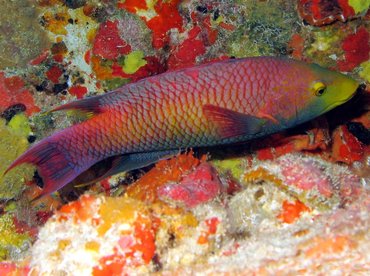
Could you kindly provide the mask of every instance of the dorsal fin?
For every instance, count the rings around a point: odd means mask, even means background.
[[[102,105],[100,100],[103,95],[98,95],[100,96],[97,96],[80,100],[71,102],[60,106],[55,108],[50,111],[51,112],[66,110],[76,111],[78,113],[80,112],[86,115],[90,118],[91,117],[101,112],[102,112]]]

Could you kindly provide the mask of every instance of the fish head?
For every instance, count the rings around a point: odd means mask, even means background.
[[[295,113],[295,120],[296,124],[315,118],[350,100],[355,94],[359,86],[359,83],[350,77],[341,73],[327,69],[315,64],[304,64],[298,81],[300,84],[299,90],[296,94],[294,106],[296,110]]]

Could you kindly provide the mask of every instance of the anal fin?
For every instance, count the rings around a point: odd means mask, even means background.
[[[158,151],[137,153],[127,154],[115,156],[112,161],[111,168],[102,175],[94,179],[84,183],[79,183],[78,186],[82,186],[91,184],[102,180],[110,176],[123,172],[125,172],[145,167],[154,163],[162,159],[166,159],[179,153],[179,150],[168,150],[164,151]]]

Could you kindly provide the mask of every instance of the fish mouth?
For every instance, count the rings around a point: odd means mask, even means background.
[[[321,114],[322,114],[335,108],[336,107],[341,105],[351,100],[352,98],[357,97],[358,97],[363,94],[366,88],[366,84],[360,84],[355,91],[346,98],[342,100],[338,101],[335,102],[325,108]]]

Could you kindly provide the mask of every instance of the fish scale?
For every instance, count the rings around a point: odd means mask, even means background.
[[[114,157],[112,168],[103,176],[144,166],[184,148],[210,146],[250,140],[291,127],[311,119],[348,100],[356,91],[358,84],[347,76],[317,66],[285,58],[265,57],[232,59],[168,72],[132,83],[106,94],[70,103],[57,108],[52,111],[73,109],[85,112],[89,115],[87,120],[56,133],[40,141],[15,160],[8,170],[23,163],[35,164],[44,182],[43,195],[52,192],[62,187],[93,165],[106,158]],[[318,93],[320,87],[325,87],[325,94]]]

